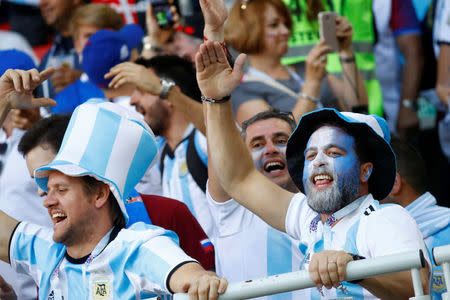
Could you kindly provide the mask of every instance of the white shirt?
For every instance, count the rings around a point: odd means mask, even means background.
[[[237,282],[290,272],[299,271],[300,266],[303,256],[298,249],[299,241],[291,238],[286,234],[275,229],[266,223],[250,211],[232,199],[222,203],[216,202],[207,190],[208,203],[216,228],[216,234],[210,238],[214,241],[216,257],[216,271],[218,275],[226,278],[230,282]],[[303,299],[307,293],[304,289],[291,292],[263,297],[257,299]]]
[[[437,59],[439,56],[439,50],[440,48],[439,43],[445,43],[450,44],[450,2],[447,0],[437,0],[436,11],[433,28],[433,36],[435,55]]]
[[[292,237],[300,240],[300,251],[305,255],[304,268],[308,269],[310,256],[314,253],[324,250],[343,250],[369,258],[422,249],[426,257],[426,250],[421,233],[415,221],[405,209],[398,205],[392,204],[381,205],[369,194],[354,201],[334,214],[339,222],[335,223],[330,217],[325,224],[321,221],[320,216],[309,207],[305,195],[298,192],[292,199],[286,215],[286,232]],[[326,298],[352,296],[356,299],[378,299],[360,286],[344,282],[343,289],[322,289]],[[309,289],[312,293],[311,298],[321,297],[318,289]]]

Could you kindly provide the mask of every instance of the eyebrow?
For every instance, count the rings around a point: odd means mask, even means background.
[[[323,146],[324,149],[329,149],[333,147],[337,148],[345,152],[348,152],[345,149],[340,146],[337,145],[337,144],[329,143],[331,144],[327,144],[324,148]],[[305,149],[304,154],[306,154],[306,152],[311,151],[317,151],[318,148],[314,146],[315,147],[309,147]]]
[[[273,137],[278,137],[282,136],[285,137],[289,137],[290,135],[283,132],[277,132],[275,133],[274,133]],[[256,140],[264,139],[264,135],[259,135],[254,137],[249,141],[250,143]]]

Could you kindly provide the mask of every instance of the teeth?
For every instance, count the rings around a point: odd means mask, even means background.
[[[279,169],[283,169],[284,167],[284,165],[282,163],[278,162],[270,162],[266,164],[264,168],[265,171],[270,171],[274,169],[275,168]]]
[[[59,218],[66,217],[66,214],[62,213],[63,212],[60,212],[52,214],[52,218]]]
[[[330,180],[330,181],[332,180],[331,176],[323,174],[319,175],[318,175],[314,177],[314,181],[323,180]]]

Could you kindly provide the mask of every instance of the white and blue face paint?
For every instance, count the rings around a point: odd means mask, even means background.
[[[266,151],[266,146],[263,147],[258,149],[254,149],[250,152],[256,168],[261,172],[266,171],[267,173],[267,166],[265,167],[266,164],[268,160],[272,160],[274,158],[266,155],[264,155]],[[286,156],[286,145],[273,145],[272,147],[276,148],[278,152],[279,152],[281,157],[285,158]],[[284,161],[283,168],[284,168],[286,164]]]
[[[346,133],[340,128],[328,126],[324,126],[315,131],[311,136],[307,144],[305,152],[305,161],[302,179],[309,206],[318,213],[333,213],[355,200],[360,191],[359,176],[360,163],[354,148],[355,144],[354,138]]]

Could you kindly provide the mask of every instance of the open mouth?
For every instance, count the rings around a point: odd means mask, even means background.
[[[284,170],[285,168],[285,164],[279,161],[270,161],[272,162],[267,162],[264,166],[264,171],[269,173]]]
[[[61,212],[53,212],[51,216],[53,221],[54,221],[55,224],[57,224],[63,221],[67,218],[67,215],[65,213]]]
[[[319,189],[325,188],[332,184],[333,180],[334,180],[333,177],[328,174],[317,174],[319,175],[315,175],[312,177],[312,181],[315,187]]]

